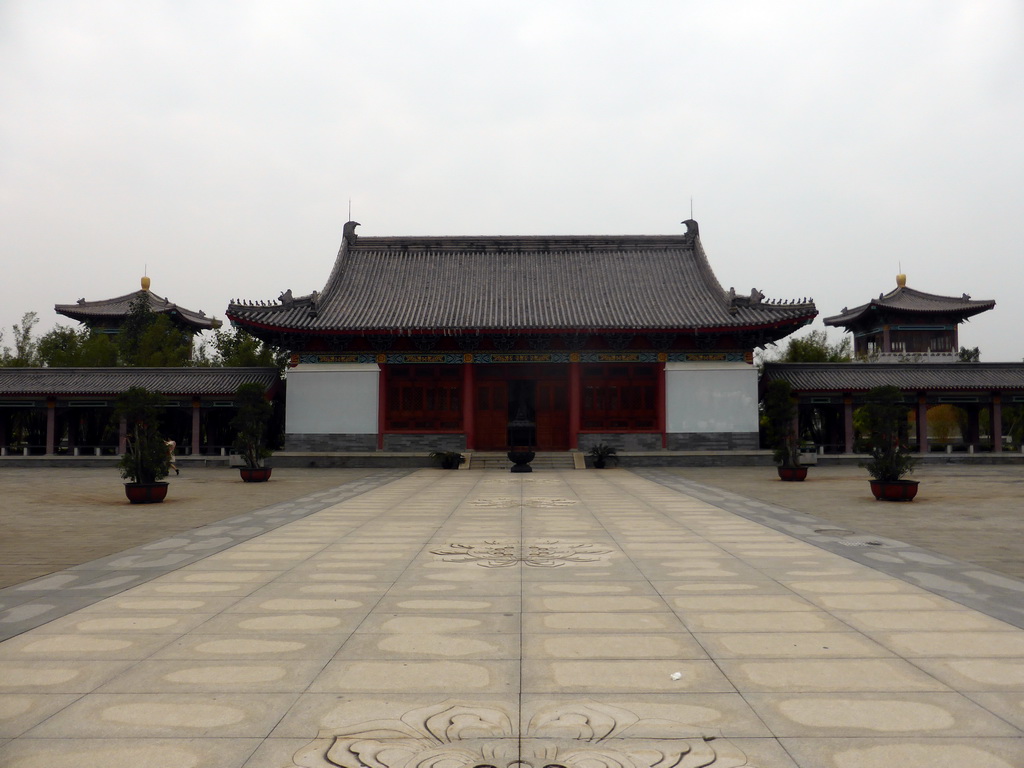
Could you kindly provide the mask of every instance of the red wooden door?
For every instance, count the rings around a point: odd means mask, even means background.
[[[539,380],[536,385],[535,405],[536,413],[536,429],[537,449],[544,451],[561,451],[569,449],[569,415],[567,382],[563,380]]]
[[[476,434],[475,445],[478,450],[504,450],[507,446],[508,405],[507,398],[507,383],[503,381],[482,381],[477,383],[476,390],[474,418]]]

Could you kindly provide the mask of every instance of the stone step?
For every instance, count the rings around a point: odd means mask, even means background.
[[[497,470],[508,471],[513,465],[504,452],[467,452],[466,454],[469,465],[468,469],[475,470]],[[566,470],[576,468],[572,452],[538,452],[530,466],[535,470]]]

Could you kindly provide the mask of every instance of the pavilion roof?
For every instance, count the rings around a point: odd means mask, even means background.
[[[131,293],[108,299],[93,301],[87,301],[83,298],[74,304],[57,304],[54,308],[57,313],[87,324],[101,322],[119,324],[128,313],[132,302],[140,296],[147,298],[151,311],[156,314],[166,314],[179,323],[198,331],[221,328],[222,323],[219,319],[206,316],[204,311],[194,311],[180,306],[148,290],[141,289]]]
[[[98,368],[0,368],[0,396],[49,395],[118,395],[132,387],[141,387],[167,395],[233,395],[242,383],[258,382],[269,390],[280,378],[277,368],[254,367],[232,368],[144,368],[130,367]]]
[[[763,381],[786,380],[796,392],[864,392],[878,386],[893,385],[905,391],[1010,390],[1024,390],[1024,363],[974,363],[962,362],[940,363],[768,363],[764,366]]]
[[[329,279],[321,292],[293,299],[290,290],[271,303],[231,302],[226,313],[230,320],[259,335],[261,330],[306,333],[375,333],[628,330],[657,329],[706,329],[737,330],[784,328],[780,336],[812,320],[818,314],[812,300],[784,302],[765,300],[758,290],[745,297],[724,290],[713,273],[696,232],[696,222],[688,222],[688,233],[676,236],[355,237],[349,224]]]
[[[972,300],[968,294],[957,297],[938,295],[919,291],[899,284],[895,289],[853,309],[844,308],[838,315],[824,318],[823,323],[832,326],[855,327],[876,314],[901,314],[925,318],[940,315],[952,315],[962,320],[994,308],[995,300]]]

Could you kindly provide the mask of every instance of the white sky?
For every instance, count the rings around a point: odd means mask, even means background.
[[[41,331],[72,322],[53,313],[53,304],[107,298],[135,290],[147,264],[156,294],[222,319],[230,298],[272,299],[289,287],[298,295],[322,288],[333,263],[350,201],[362,235],[666,234],[683,232],[692,197],[705,248],[722,285],[746,294],[755,285],[771,298],[814,298],[823,317],[892,289],[901,263],[911,288],[997,301],[997,308],[962,327],[961,345],[981,347],[983,361],[1024,359],[1020,216],[1024,203],[1024,8],[1020,0],[618,0],[434,0],[421,2],[316,0],[0,0],[0,321],[6,345],[23,311],[38,311]]]

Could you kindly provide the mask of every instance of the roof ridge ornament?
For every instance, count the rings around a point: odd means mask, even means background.
[[[691,218],[680,222],[687,227],[687,231],[684,233],[684,237],[687,242],[693,242],[699,238],[699,224],[693,219]]]
[[[358,222],[350,220],[344,224],[343,233],[343,240],[351,243],[355,241],[358,236],[355,231],[356,227],[362,225]]]

